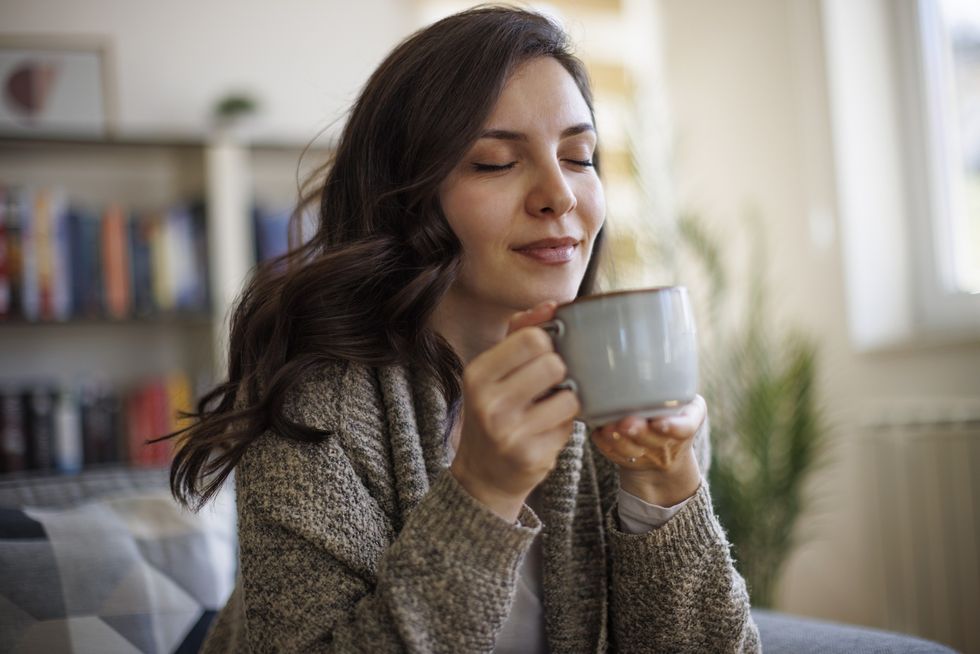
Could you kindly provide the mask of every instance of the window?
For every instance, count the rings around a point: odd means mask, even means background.
[[[849,328],[854,346],[861,351],[980,339],[980,5],[974,0],[861,0],[822,0],[834,157],[846,284]]]
[[[955,293],[980,293],[980,4],[974,0],[941,0],[920,3],[920,20],[923,52],[934,127],[933,139],[945,168],[943,193],[947,196],[946,210],[939,218],[943,246],[948,249],[941,260],[949,262],[942,272],[945,289]]]

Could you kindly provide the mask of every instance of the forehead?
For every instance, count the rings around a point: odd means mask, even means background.
[[[588,106],[570,73],[553,57],[536,57],[520,65],[510,76],[487,122],[487,128],[514,129],[522,126],[555,127],[559,131],[572,124],[592,123]]]

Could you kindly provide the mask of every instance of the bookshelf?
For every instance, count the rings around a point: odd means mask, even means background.
[[[322,146],[307,153],[297,171],[303,145],[284,143],[241,144],[221,133],[211,140],[153,137],[103,140],[0,137],[0,187],[57,194],[72,211],[96,216],[104,229],[108,206],[120,206],[129,226],[152,214],[169,226],[176,206],[195,214],[199,230],[191,232],[191,241],[170,241],[150,253],[171,252],[170,267],[153,268],[152,290],[133,281],[138,259],[134,246],[125,267],[131,274],[126,310],[83,313],[71,298],[57,317],[47,312],[47,320],[24,315],[24,306],[15,307],[0,319],[0,475],[27,468],[68,472],[109,463],[149,466],[166,465],[169,449],[143,456],[150,449],[136,447],[141,438],[174,426],[166,416],[211,385],[224,371],[228,311],[255,261],[253,210],[257,207],[287,211],[296,202],[297,182],[330,153]],[[158,281],[167,275],[192,282],[193,257],[187,253],[197,248],[205,303],[160,302]],[[120,445],[108,460],[98,460],[88,439],[92,419],[113,422]],[[34,392],[46,394],[41,403],[49,441],[39,450],[30,442],[35,436],[28,427]],[[92,416],[84,400],[95,389],[112,397],[111,415]],[[108,279],[104,270],[97,273],[101,307],[108,305]],[[127,415],[129,405],[152,408],[156,417]],[[71,247],[52,249],[57,253],[92,249],[73,240]],[[153,299],[136,311],[139,287]],[[10,425],[21,420],[19,447]],[[106,256],[105,241],[98,241],[98,257]],[[78,269],[67,272],[71,282],[80,277]],[[171,292],[182,287],[171,278]],[[14,302],[24,305],[24,296]]]

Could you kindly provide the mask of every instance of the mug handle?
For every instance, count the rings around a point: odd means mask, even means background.
[[[553,341],[556,343],[565,335],[565,325],[563,321],[557,317],[553,319],[537,325],[551,336]]]
[[[542,329],[549,334],[556,346],[564,336],[566,330],[564,322],[559,317],[537,325]],[[550,389],[541,399],[545,399],[557,392],[563,390],[570,390],[577,395],[579,391],[578,384],[570,377],[567,378]]]

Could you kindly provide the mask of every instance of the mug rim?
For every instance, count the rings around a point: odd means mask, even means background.
[[[558,309],[589,301],[607,298],[620,295],[661,292],[672,290],[686,290],[686,287],[682,285],[665,285],[638,289],[630,289],[594,294],[577,298],[569,302],[559,305]]]

